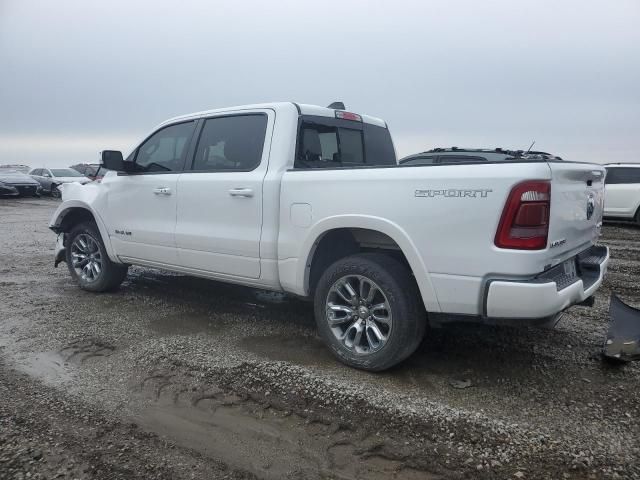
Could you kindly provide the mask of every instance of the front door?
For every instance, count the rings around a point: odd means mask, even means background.
[[[260,238],[262,229],[263,181],[267,171],[271,134],[275,114],[270,110],[258,110],[209,118],[203,123],[193,159],[178,180],[179,193],[177,211],[176,240],[180,265],[198,270],[222,275],[255,279],[260,277]]]
[[[186,155],[196,122],[190,121],[164,127],[147,138],[133,153],[134,169],[131,173],[106,176],[101,183],[107,188],[107,223],[112,245],[117,255],[125,261],[145,261],[161,265],[177,265],[175,234],[177,199],[177,184],[183,168]]]

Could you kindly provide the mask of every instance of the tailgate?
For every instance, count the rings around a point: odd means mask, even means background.
[[[552,254],[554,264],[572,256],[596,242],[601,230],[604,200],[604,184],[605,170],[602,166],[593,164],[553,161],[548,163],[550,167],[552,179],[551,186],[551,203],[549,233],[549,249]]]

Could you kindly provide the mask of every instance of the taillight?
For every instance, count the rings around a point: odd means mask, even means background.
[[[526,181],[517,185],[511,190],[501,217],[495,239],[495,245],[500,248],[512,249],[537,250],[546,248],[548,235],[550,203],[550,181]]]

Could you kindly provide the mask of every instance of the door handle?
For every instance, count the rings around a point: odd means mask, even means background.
[[[153,193],[157,195],[171,195],[172,193],[170,188],[168,187],[158,187],[153,189]]]
[[[254,193],[252,189],[248,188],[234,188],[230,190],[229,189],[229,194],[233,197],[243,197],[248,198],[253,197]]]

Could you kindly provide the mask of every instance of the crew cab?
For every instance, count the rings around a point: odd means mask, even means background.
[[[129,265],[141,265],[258,288],[277,290],[312,299],[318,330],[332,352],[347,365],[374,371],[386,369],[408,357],[422,340],[428,324],[451,320],[528,324],[548,322],[572,304],[587,301],[600,286],[610,257],[607,248],[596,244],[601,228],[604,188],[603,166],[524,156],[501,162],[459,162],[452,164],[398,165],[389,130],[384,120],[346,111],[341,104],[329,108],[291,103],[271,103],[206,111],[174,118],[158,126],[124,159],[120,152],[104,150],[101,162],[110,170],[100,183],[62,185],[63,201],[51,219],[50,228],[58,234],[55,262],[66,261],[71,275],[83,289],[99,292],[114,289],[124,280]]]
[[[605,165],[607,172],[605,190],[605,196],[604,217],[619,220],[630,220],[640,225],[640,164],[635,164],[631,163],[625,164],[620,163]]]

